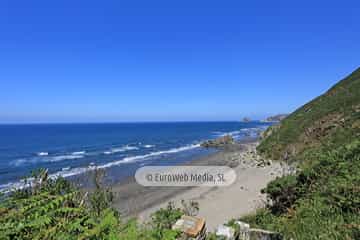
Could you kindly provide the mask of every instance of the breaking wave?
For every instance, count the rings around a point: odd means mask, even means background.
[[[76,151],[78,152],[73,152],[72,155],[83,155],[87,152],[83,151]]]
[[[106,151],[103,153],[107,155],[121,152],[136,150],[140,149],[139,148],[134,146],[125,146],[123,147],[117,148],[113,148],[108,151]]]
[[[240,139],[244,137],[256,137],[259,133],[267,128],[266,126],[261,126],[257,127],[249,128],[244,128],[239,130],[227,132],[223,132],[217,131],[213,132],[213,135],[216,137],[222,137],[228,135],[229,135],[236,139]]]
[[[27,164],[32,164],[42,162],[55,162],[67,160],[70,160],[82,158],[85,156],[82,154],[71,154],[69,155],[61,155],[53,156],[45,155],[37,157],[22,158],[14,160],[10,164],[14,166],[21,166]]]
[[[48,152],[40,152],[36,154],[39,156],[48,156]]]
[[[155,145],[144,145],[144,148],[151,148],[155,147]]]

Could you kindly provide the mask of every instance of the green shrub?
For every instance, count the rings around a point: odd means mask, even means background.
[[[286,213],[288,209],[292,207],[296,200],[299,198],[300,194],[299,190],[297,186],[296,176],[291,175],[284,177],[278,178],[269,183],[267,187],[261,191],[262,193],[266,193],[271,202],[270,208],[274,214],[279,214]]]
[[[176,208],[174,204],[175,203],[169,202],[166,208],[162,208],[159,210],[152,214],[152,222],[156,228],[161,229],[171,229],[172,225],[184,214],[182,210],[180,208]]]
[[[270,183],[264,191],[272,202],[274,204],[267,209],[260,209],[253,215],[245,216],[242,220],[247,221],[254,226],[280,232],[287,238],[300,239],[360,239],[360,141],[356,140],[351,143],[330,151],[325,148],[319,148],[318,151],[313,151],[311,156],[307,155],[312,159],[312,164],[303,169],[297,176],[286,176],[275,180]]]
[[[63,178],[52,179],[48,177],[47,170],[41,169],[32,173],[31,180],[26,182],[25,188],[15,191],[9,195],[1,197],[0,206],[0,239],[9,240],[46,239],[50,240],[55,239],[63,240],[82,239],[96,240],[100,239],[123,240],[175,240],[179,233],[170,229],[172,225],[183,213],[181,209],[176,208],[170,203],[166,209],[162,209],[154,213],[153,218],[153,222],[149,228],[140,225],[134,220],[130,220],[124,223],[120,222],[119,213],[111,208],[112,195],[111,190],[103,185],[101,181],[103,175],[103,171],[95,171],[95,177],[94,181],[95,189],[89,193],[84,193],[78,190]]]

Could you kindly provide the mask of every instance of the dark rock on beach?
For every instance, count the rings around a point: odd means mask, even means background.
[[[234,144],[234,140],[232,136],[228,135],[225,135],[225,136],[212,140],[204,141],[206,142],[201,143],[201,146],[207,148],[219,148],[224,147],[231,144]]]

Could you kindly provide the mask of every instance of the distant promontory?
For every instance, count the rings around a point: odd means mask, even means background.
[[[268,117],[264,120],[262,121],[265,122],[279,122],[286,118],[289,115],[287,114],[279,114],[272,116]]]

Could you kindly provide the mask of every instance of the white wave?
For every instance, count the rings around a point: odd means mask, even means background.
[[[78,175],[94,169],[97,168],[103,169],[119,165],[126,163],[133,162],[144,159],[148,158],[165,154],[170,154],[179,152],[189,150],[200,147],[200,144],[192,144],[194,145],[189,145],[177,148],[175,148],[163,151],[153,152],[148,154],[129,157],[126,157],[122,159],[104,164],[96,167],[95,164],[92,164],[87,167],[84,167],[74,168],[69,171],[60,171],[49,176],[53,177],[61,176],[64,177],[68,177]]]
[[[119,165],[123,163],[134,162],[138,160],[147,158],[161,155],[166,154],[176,153],[179,152],[189,150],[200,147],[200,144],[192,144],[194,145],[189,145],[177,148],[174,148],[169,150],[154,152],[148,154],[135,156],[127,157],[124,158],[120,160],[111,162],[103,165],[98,166],[98,168],[107,168],[112,166]]]
[[[24,180],[20,180],[15,182],[11,182],[4,184],[0,184],[0,193],[7,193],[16,189],[18,190],[21,189],[31,186],[33,184],[34,178],[26,178],[27,182],[26,185]],[[87,171],[95,169],[95,167],[90,167],[86,168],[74,168],[68,167],[62,168],[62,170],[58,172],[49,175],[49,178],[54,179],[55,179],[61,176],[65,178],[68,177],[84,173]]]
[[[36,154],[39,156],[48,156],[49,155],[48,152],[40,152]]]
[[[24,188],[25,184],[24,186],[24,181],[21,180],[17,182],[10,182],[5,184],[1,184],[0,187],[0,192],[3,193],[7,193],[13,190],[14,189],[20,189]]]
[[[238,131],[233,131],[228,133],[229,135],[234,136],[242,133],[241,132],[240,130]]]
[[[212,133],[217,137],[222,137],[228,135],[229,135],[235,138],[239,138],[243,136],[249,135],[251,136],[255,135],[260,131],[266,130],[267,126],[256,126],[258,127],[247,128],[243,128],[239,130],[227,132],[224,132],[216,131]]]
[[[27,159],[23,158],[19,159],[17,159],[9,163],[12,165],[18,167],[16,166],[20,166],[27,162]]]
[[[76,151],[78,152],[73,152],[72,155],[83,155],[87,152],[83,151]]]
[[[87,171],[93,169],[90,167],[91,166],[87,167],[71,168],[70,170],[64,169],[61,171],[54,173],[50,175],[51,178],[55,178],[60,176],[65,178],[81,174],[86,172]]]
[[[151,148],[155,147],[155,145],[144,145],[144,148]]]
[[[237,135],[241,133],[240,129],[239,131],[223,132],[213,132],[213,135],[214,133],[216,137],[223,137],[227,135],[228,135],[232,136]]]
[[[139,148],[134,146],[128,146],[128,145],[123,147],[117,148],[113,148],[108,151],[106,151],[103,153],[107,155],[121,152],[136,150],[140,149]]]
[[[42,162],[57,162],[61,161],[68,160],[83,158],[85,156],[83,155],[61,155],[57,156],[47,156],[37,157],[23,158],[17,159],[9,163],[14,166],[20,166],[26,164],[32,164]]]
[[[65,160],[69,160],[82,158],[85,156],[81,155],[62,155],[58,156],[55,156],[48,159],[47,162],[56,162]]]

